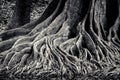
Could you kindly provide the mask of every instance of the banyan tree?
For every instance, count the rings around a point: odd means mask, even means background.
[[[11,22],[8,27],[10,27],[5,31],[0,33],[0,37],[2,40],[0,43],[0,69],[1,71],[6,70],[12,72],[9,74],[24,74],[22,73],[30,74],[34,74],[38,76],[42,74],[54,74],[58,73],[62,75],[81,74],[86,74],[101,70],[105,70],[109,72],[110,69],[115,70],[110,72],[119,72],[120,60],[120,5],[120,0],[52,0],[39,18],[33,21],[29,21],[28,17],[29,17],[29,9],[30,5],[26,6],[27,8],[22,14],[28,14],[21,17],[19,17],[21,22],[18,21],[19,25],[15,25],[14,20],[15,22],[18,17],[14,17],[15,15],[11,18]],[[28,13],[24,13],[24,12],[28,12]]]

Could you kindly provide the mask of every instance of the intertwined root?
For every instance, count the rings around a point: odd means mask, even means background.
[[[23,36],[15,37],[12,39],[4,40],[4,41],[0,43],[0,52],[1,71],[7,69],[8,72],[12,72],[9,74],[24,74],[22,73],[31,74],[35,74],[38,76],[42,74],[46,74],[53,75],[51,74],[68,75],[78,74],[80,73],[85,74],[100,70],[105,70],[109,71],[108,67],[113,68],[115,68],[115,72],[119,70],[117,69],[120,64],[120,51],[119,46],[120,46],[119,42],[120,42],[116,32],[114,31],[118,30],[118,25],[114,25],[115,27],[110,29],[110,33],[108,37],[108,41],[104,40],[104,39],[101,32],[100,26],[99,24],[103,25],[96,19],[99,17],[94,17],[94,19],[93,20],[94,12],[93,14],[94,8],[93,10],[94,4],[94,0],[93,0],[92,7],[92,9],[88,12],[83,20],[83,21],[78,22],[78,18],[77,20],[75,16],[79,14],[74,15],[75,19],[70,17],[70,12],[68,15],[66,5],[64,10],[58,15],[57,10],[59,9],[56,9],[50,17],[49,17],[44,21],[38,25],[28,34]],[[74,30],[74,33],[76,30],[76,35],[72,37],[71,36]],[[73,26],[72,22],[76,22],[77,26]],[[112,38],[111,34],[114,32],[115,36]],[[95,29],[93,29],[93,21],[96,25],[97,26],[94,25]],[[61,4],[61,1],[63,4],[63,0],[59,0]],[[97,34],[95,30],[99,30]],[[75,3],[71,5],[74,7]],[[56,7],[59,8],[60,4]],[[80,2],[76,3],[77,4]],[[54,17],[57,16],[56,18]],[[90,25],[85,25],[88,24]],[[117,24],[117,20],[116,23]]]
[[[58,31],[59,28],[53,27],[46,28],[44,31],[38,34],[32,36],[28,36],[22,37],[16,41],[12,47],[8,50],[1,53],[1,56],[4,57],[2,61],[3,66],[8,66],[8,70],[12,71],[14,75],[15,74],[21,74],[25,72],[28,74],[35,74],[38,76],[42,74],[61,74],[61,70],[62,71],[62,75],[64,74],[68,74],[69,72],[69,75],[76,74],[80,73],[85,74],[89,73],[96,70],[100,70],[109,67],[117,67],[115,66],[119,65],[119,49],[118,47],[112,44],[109,44],[103,40],[101,40],[98,36],[94,35],[93,31],[90,32],[93,33],[94,39],[89,34],[89,33],[84,30],[86,29],[81,29],[80,33],[75,37],[70,39],[68,38],[69,34],[69,26],[67,26],[66,21],[65,21],[62,26],[62,28]],[[43,33],[47,32],[45,31],[47,30],[49,34],[43,34]],[[82,28],[83,25],[78,25],[78,27]],[[53,29],[54,31],[54,32],[52,31]]]

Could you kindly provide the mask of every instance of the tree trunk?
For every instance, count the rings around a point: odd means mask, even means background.
[[[26,27],[24,25],[23,29],[32,27],[32,29],[29,29],[28,34],[21,36],[14,36],[9,36],[9,39],[7,38],[2,42],[0,44],[0,48],[1,69],[4,70],[4,67],[7,67],[7,71],[13,72],[10,74],[24,74],[22,73],[30,74],[34,74],[37,76],[44,74],[48,74],[50,75],[55,74],[64,75],[68,75],[72,76],[74,74],[87,74],[92,72],[96,74],[97,76],[96,72],[101,71],[107,71],[106,75],[109,73],[114,73],[118,72],[120,63],[120,39],[119,34],[120,28],[119,30],[120,5],[120,1],[118,0],[114,0],[114,2],[110,2],[113,0],[57,0],[53,0],[46,9],[43,14],[38,20],[34,22],[38,26],[34,27],[36,25],[30,25]],[[5,37],[8,37],[7,33]],[[114,68],[114,71],[110,70]],[[20,34],[21,34],[23,30],[22,29]],[[1,36],[3,35],[2,33]]]
[[[8,29],[11,29],[16,28],[22,26],[27,23],[30,22],[30,11],[32,3],[32,0],[16,0],[16,4],[14,12],[10,21],[8,24]]]

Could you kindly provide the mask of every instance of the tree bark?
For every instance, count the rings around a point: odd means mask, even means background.
[[[95,73],[98,71],[104,71],[109,72],[105,74],[114,73],[118,72],[120,63],[120,45],[119,34],[120,28],[119,30],[120,5],[120,1],[116,0],[112,3],[111,1],[107,0],[73,0],[53,0],[40,18],[34,23],[40,23],[36,26],[32,25],[26,27],[24,26],[23,28],[29,28],[28,34],[21,36],[14,36],[14,38],[12,41],[13,36],[9,36],[9,39],[4,39],[4,41],[0,43],[0,47],[1,65],[2,63],[1,71],[7,66],[8,71],[12,72],[14,75],[26,73],[27,74],[33,74],[37,76],[44,75],[44,74],[53,75],[53,74],[66,75],[72,76],[74,74],[87,74],[92,72]],[[113,67],[116,71],[110,71]],[[111,9],[111,5],[115,6],[113,7],[115,8]],[[52,9],[51,11],[49,7],[53,8]],[[112,13],[113,10],[116,13]],[[7,33],[6,36],[8,36]],[[109,18],[111,17],[112,19]],[[3,35],[2,33],[1,36]],[[7,46],[4,45],[9,45]]]

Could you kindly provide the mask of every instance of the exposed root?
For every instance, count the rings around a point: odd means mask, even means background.
[[[38,76],[43,75],[51,74],[68,75],[72,76],[74,74],[86,74],[94,72],[100,70],[108,70],[108,67],[114,67],[118,68],[120,64],[120,51],[119,47],[120,45],[120,41],[118,36],[116,32],[118,30],[118,18],[115,24],[117,24],[110,28],[109,35],[107,36],[105,32],[101,32],[105,30],[104,29],[105,23],[102,23],[103,15],[104,17],[106,13],[102,15],[100,15],[102,14],[95,9],[98,7],[100,7],[100,5],[96,5],[101,1],[92,0],[92,2],[93,3],[89,2],[89,6],[92,8],[90,10],[88,9],[85,10],[86,15],[80,16],[78,15],[83,11],[79,11],[79,8],[84,7],[83,5],[78,5],[80,2],[75,2],[71,3],[72,0],[67,0],[66,5],[65,4],[64,0],[58,0],[59,2],[56,9],[49,14],[49,18],[48,16],[44,18],[45,19],[32,30],[32,27],[29,34],[25,33],[24,36],[20,36],[24,32],[13,35],[11,35],[21,28],[18,28],[15,32],[11,32],[12,30],[7,31],[1,34],[4,41],[0,42],[0,63],[2,64],[2,68],[7,66],[7,71],[13,72],[11,73],[15,75],[17,74],[21,74],[20,75],[24,73],[29,74],[33,74]],[[74,13],[76,13],[73,18],[70,16]],[[75,8],[72,9],[67,7],[71,6]],[[64,9],[61,7],[64,2]],[[100,17],[96,16],[97,11]],[[86,1],[84,2],[81,1],[81,3],[86,3]],[[4,35],[8,36],[6,39]],[[13,39],[8,39],[11,38],[14,37]],[[71,10],[72,10],[74,11],[72,13]],[[7,34],[7,33],[11,33],[12,34]],[[53,0],[54,1],[56,5],[55,0]],[[90,3],[93,4],[91,6]],[[77,4],[78,6],[74,6]],[[73,10],[74,9],[78,9],[77,10]],[[75,34],[72,36],[70,35]],[[100,9],[103,10],[103,8]],[[19,35],[19,37],[15,37],[18,36]],[[47,13],[43,14],[44,15]],[[79,18],[76,17],[78,16]]]

